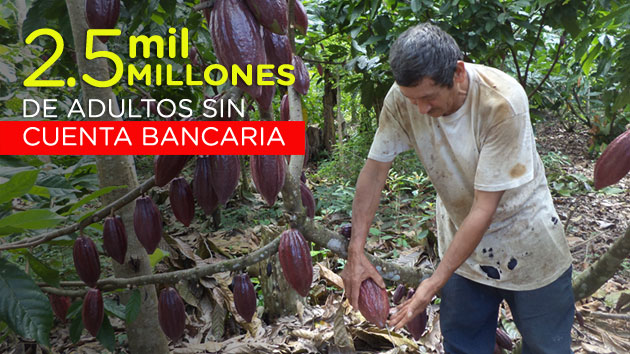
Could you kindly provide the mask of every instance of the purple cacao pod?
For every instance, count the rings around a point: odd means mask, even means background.
[[[296,29],[304,35],[306,35],[308,27],[308,18],[306,10],[304,6],[300,0],[295,0],[294,17],[294,25]]]
[[[401,301],[405,295],[406,289],[405,285],[401,284],[399,284],[395,290],[393,296],[393,303],[396,305],[400,304]]]
[[[386,290],[380,287],[370,278],[368,278],[362,282],[359,292],[358,306],[361,313],[367,320],[380,328],[384,328],[386,323],[387,317],[389,313],[389,303]]]
[[[186,226],[189,226],[194,216],[194,201],[192,189],[184,177],[180,177],[172,180],[170,185],[169,194],[169,199],[173,213],[180,222]]]
[[[236,155],[209,155],[210,163],[210,178],[212,183],[212,187],[220,204],[225,205],[235,191],[239,181],[241,171],[240,158]]]
[[[254,98],[261,95],[261,87],[257,85],[256,67],[267,63],[265,51],[259,24],[243,0],[217,0],[211,13],[210,24],[210,30],[215,53],[220,64],[230,69],[233,65],[237,65],[241,70],[246,71],[247,66],[251,65],[253,69],[253,80],[252,85],[248,85],[241,79],[237,79],[237,86]]]
[[[102,295],[99,289],[90,288],[84,298],[84,301],[82,307],[82,316],[83,324],[90,334],[96,337],[98,333],[104,318],[104,308]]]
[[[260,107],[261,110],[267,112],[271,110],[273,101],[273,97],[275,96],[276,89],[275,84],[271,85],[261,85],[261,95],[255,98]]]
[[[89,238],[84,236],[80,236],[75,240],[73,248],[73,257],[75,268],[80,279],[90,287],[94,287],[96,284],[100,276],[100,262],[95,243]]]
[[[257,190],[265,200],[269,206],[274,205],[278,194],[284,185],[286,164],[284,157],[281,155],[251,155],[250,160],[251,173],[253,181]]]
[[[304,182],[300,182],[300,188],[302,203],[306,210],[306,214],[309,218],[313,218],[315,214],[315,210],[316,206],[313,194]]]
[[[103,247],[109,256],[120,264],[124,264],[127,250],[127,235],[121,219],[119,222],[117,218],[109,216],[105,218],[103,232]]]
[[[164,289],[160,293],[158,303],[158,317],[160,326],[162,330],[171,340],[175,341],[183,335],[185,327],[186,316],[184,303],[178,293],[174,288],[169,287]]]
[[[341,235],[345,237],[349,240],[351,239],[352,225],[349,223],[341,226],[339,232]]]
[[[54,315],[61,321],[65,323],[68,310],[71,304],[71,300],[68,296],[64,296],[53,294],[49,294],[49,301],[51,305]]]
[[[180,173],[191,156],[185,155],[157,155],[154,160],[154,170],[156,185],[160,187],[163,187]]]
[[[119,17],[120,11],[120,0],[86,0],[85,5],[85,10],[86,22],[91,29],[114,29]],[[108,36],[98,36],[102,43],[106,43],[109,38]]]
[[[281,120],[284,121],[289,121],[290,119],[290,115],[289,104],[288,95],[284,94],[281,101]]]
[[[600,157],[597,159],[594,170],[594,180],[596,189],[600,189],[616,183],[624,177],[630,170],[630,129],[617,137],[608,145]]]
[[[256,310],[256,294],[252,283],[247,273],[233,276],[232,288],[235,306],[239,314],[246,322],[250,322]]]
[[[309,245],[297,229],[290,229],[282,233],[280,243],[278,249],[278,253],[281,266],[285,278],[295,291],[303,297],[307,296],[311,286],[313,271],[312,260]]]
[[[152,254],[158,246],[162,236],[162,219],[159,210],[151,198],[147,196],[137,198],[134,213],[134,230],[139,241],[144,247],[148,254]]]
[[[294,55],[292,60],[292,64],[294,67],[295,82],[294,85],[295,90],[302,95],[307,95],[309,89],[310,83],[310,78],[308,70],[300,56]]]
[[[286,0],[247,0],[247,5],[260,24],[266,29],[278,34],[287,34],[288,24],[288,4]]]
[[[263,34],[264,45],[268,63],[274,65],[274,71],[277,76],[277,69],[282,65],[291,64],[293,55],[288,36],[276,34],[268,30],[264,29]]]
[[[208,215],[212,214],[218,206],[218,199],[213,187],[211,172],[211,164],[209,156],[201,156],[197,158],[192,186],[193,194],[197,202],[202,208],[205,214]]]
[[[497,328],[496,331],[496,335],[495,339],[496,343],[499,347],[507,350],[510,351],[513,349],[513,344],[512,340],[506,332],[499,328]]]
[[[417,340],[421,337],[424,332],[428,318],[426,308],[423,312],[417,315],[406,324],[405,326],[415,340]],[[410,289],[407,294],[407,299],[410,299],[413,295],[415,291],[412,289]]]

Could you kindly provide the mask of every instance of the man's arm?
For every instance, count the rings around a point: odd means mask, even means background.
[[[341,275],[343,279],[347,297],[353,307],[358,308],[358,299],[360,286],[363,280],[372,277],[380,287],[385,287],[382,278],[364,254],[364,249],[369,229],[379,204],[383,188],[392,162],[380,162],[368,158],[358,177],[352,209],[352,234],[348,249],[348,260]]]
[[[396,314],[392,315],[389,324],[397,329],[401,328],[411,319],[423,311],[430,302],[432,298],[446,283],[455,270],[472,254],[490,225],[494,214],[504,191],[494,192],[487,192],[475,190],[474,200],[470,211],[462,223],[445,253],[438,267],[431,277],[422,282],[418,287],[413,297],[399,306]]]

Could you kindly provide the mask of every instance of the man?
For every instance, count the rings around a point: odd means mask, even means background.
[[[401,304],[388,322],[398,330],[425,309],[437,292],[441,291],[440,322],[446,353],[493,353],[499,304],[506,299],[523,340],[523,353],[570,353],[574,303],[571,285],[571,256],[547,184],[542,163],[536,150],[529,114],[527,95],[517,81],[497,69],[463,62],[460,50],[452,37],[431,24],[421,24],[405,31],[390,49],[390,64],[396,81],[385,99],[377,131],[366,162],[357,181],[352,217],[352,235],[348,250],[348,261],[342,274],[347,293],[352,305],[357,309],[360,283],[370,277],[384,288],[384,281],[363,253],[367,234],[378,206],[382,189],[395,155],[414,147],[437,192],[436,210],[440,264],[430,278],[421,282],[412,298]]]

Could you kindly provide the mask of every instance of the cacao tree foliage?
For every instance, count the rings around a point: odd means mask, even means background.
[[[324,75],[318,72],[318,65],[332,73],[330,80],[342,91],[338,102],[349,126],[349,138],[358,144],[342,150],[345,161],[362,161],[376,127],[381,103],[393,81],[387,60],[390,45],[399,34],[416,23],[430,20],[455,37],[465,55],[466,60],[498,67],[516,77],[530,95],[533,118],[554,119],[570,128],[583,124],[591,130],[593,151],[601,151],[630,121],[630,4],[622,0],[488,0],[407,0],[304,0],[309,20],[308,33],[295,36],[295,53],[303,58],[311,78],[310,90],[302,99],[309,125],[323,125],[321,100],[324,90]],[[9,242],[39,235],[52,229],[82,220],[100,208],[97,198],[119,187],[98,188],[94,160],[90,157],[53,157],[45,161],[33,157],[0,157],[0,236]],[[16,7],[11,3],[0,3],[0,117],[20,119],[23,98],[58,99],[60,116],[68,111],[74,99],[81,95],[79,86],[65,89],[26,88],[21,84],[52,52],[53,42],[41,36],[33,45],[26,46],[22,39],[38,28],[52,28],[61,33],[66,47],[61,58],[46,72],[49,77],[77,77],[76,56],[64,0],[33,0],[29,5],[25,20],[21,24]],[[30,249],[25,248],[9,251],[0,258],[0,317],[15,333],[48,346],[52,317],[50,303],[34,281],[57,287],[62,280],[75,280],[79,278],[71,262],[72,244],[79,234],[75,232]],[[189,28],[192,45],[198,54],[195,76],[208,64],[217,62],[204,12],[192,10],[200,0],[123,0],[117,26],[126,35],[108,39],[108,49],[122,57],[124,64],[147,65],[172,64],[179,73],[193,58],[129,58],[128,35],[167,35],[169,28]],[[119,100],[138,100],[149,95],[155,99],[192,99],[192,110],[199,113],[201,100],[226,91],[230,87],[146,86],[140,83],[132,88],[122,82],[113,89]],[[108,348],[114,348],[114,336],[109,317],[114,316],[132,322],[138,314],[141,293],[135,290],[126,308],[117,307],[105,296],[105,315],[97,338]],[[388,183],[391,191],[431,186],[425,176],[392,175]],[[81,317],[82,300],[77,300],[68,311],[71,340],[78,341],[84,328]],[[102,250],[102,224],[96,223],[82,230]],[[280,99],[287,91],[279,87],[273,101],[274,119],[279,119]],[[137,157],[140,166],[151,172],[152,158]],[[260,118],[249,98],[251,120]],[[359,169],[344,165],[344,173]],[[348,193],[341,201],[349,208]],[[358,146],[363,150],[359,153],[351,150]],[[154,258],[165,255],[159,249]],[[343,177],[353,181],[352,174]]]

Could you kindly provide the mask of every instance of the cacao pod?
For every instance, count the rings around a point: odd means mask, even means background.
[[[163,187],[180,173],[191,156],[185,155],[157,155],[154,160],[154,170],[156,185],[160,187]]]
[[[207,156],[199,156],[197,159],[193,182],[192,183],[193,194],[198,203],[202,208],[205,214],[208,215],[212,214],[218,206],[218,199],[213,187],[211,176],[211,167],[210,158]]]
[[[86,0],[85,5],[85,11],[86,21],[89,27],[93,29],[114,29],[120,13],[120,0]],[[108,36],[98,36],[102,43],[106,43],[109,38]]]
[[[503,352],[502,350],[496,342],[495,341],[494,346],[493,354],[502,354]]]
[[[352,226],[349,222],[348,224],[341,225],[339,233],[345,237],[349,240],[351,237],[352,230]]]
[[[237,86],[254,98],[261,95],[261,87],[256,84],[257,80],[256,69],[258,65],[267,64],[265,51],[259,25],[243,0],[217,0],[211,13],[210,24],[210,30],[215,53],[220,64],[230,69],[233,65],[237,65],[241,70],[246,71],[248,65],[252,65],[253,71],[253,85],[247,85],[242,79],[238,79]]]
[[[304,183],[306,183],[306,177],[304,172],[303,170],[300,177],[300,181]]]
[[[272,107],[273,98],[275,94],[276,90],[275,84],[273,85],[261,85],[261,95],[255,98],[259,105],[261,110],[265,112],[269,112]]]
[[[395,290],[393,296],[393,303],[396,305],[400,304],[401,301],[405,294],[406,290],[406,289],[405,285],[401,284],[399,284]]]
[[[294,55],[292,60],[292,64],[294,67],[295,82],[294,85],[295,90],[302,95],[307,95],[309,89],[310,83],[310,78],[308,70],[305,65],[300,56]]]
[[[308,27],[308,18],[306,10],[304,6],[300,0],[295,0],[294,17],[294,27],[304,35],[306,35]]]
[[[139,241],[144,247],[148,254],[152,254],[158,246],[162,236],[162,219],[159,210],[151,198],[147,196],[137,198],[134,213],[134,230]]]
[[[80,236],[75,240],[73,248],[73,257],[75,268],[80,279],[89,286],[94,287],[96,284],[100,276],[100,262],[95,243],[89,238],[84,236]]]
[[[307,296],[312,282],[313,270],[311,254],[309,245],[297,229],[290,229],[282,233],[280,243],[278,249],[278,253],[281,266],[285,278],[294,290],[303,297]]]
[[[262,196],[269,206],[274,205],[278,194],[284,185],[286,164],[282,155],[251,155],[250,160],[251,173],[253,181],[257,190]]]
[[[616,183],[624,177],[630,170],[630,129],[617,137],[608,145],[600,157],[597,159],[594,170],[594,183],[597,190]]]
[[[291,64],[293,55],[288,36],[276,34],[263,28],[263,36],[265,51],[267,57],[268,63],[274,65],[274,73],[278,74],[277,70],[282,65]]]
[[[495,336],[496,343],[499,347],[504,349],[511,350],[513,349],[513,343],[511,339],[507,333],[498,327],[496,330],[496,338]]]
[[[300,188],[302,203],[306,210],[306,215],[310,218],[314,218],[315,212],[315,207],[316,207],[314,198],[312,193],[305,183],[301,182],[300,183]]]
[[[421,337],[424,332],[428,318],[427,314],[426,309],[409,321],[405,326],[415,340],[417,340]],[[407,294],[407,299],[410,299],[413,295],[415,290],[410,289]]]
[[[103,232],[103,247],[108,256],[109,256],[120,264],[124,264],[127,248],[127,237],[125,229],[121,219],[109,216],[105,218]]]
[[[185,327],[186,316],[184,303],[176,290],[171,287],[163,289],[160,293],[158,303],[158,317],[160,326],[163,332],[173,341],[175,341],[183,335]]]
[[[53,294],[49,294],[49,301],[51,305],[54,315],[61,321],[65,323],[68,310],[71,304],[71,300],[68,296],[64,296]]]
[[[256,294],[252,282],[247,274],[234,275],[232,284],[232,288],[235,306],[238,313],[246,322],[250,322],[256,310]]]
[[[288,95],[284,94],[281,101],[281,120],[284,121],[289,121],[290,119],[290,115],[289,104]]]
[[[189,226],[194,216],[194,202],[192,190],[190,186],[184,177],[180,177],[172,180],[170,184],[169,195],[170,204],[174,215],[180,222],[186,226]]]
[[[317,65],[317,68],[319,75],[323,77],[324,76],[324,72],[323,67],[319,62]]]
[[[198,51],[196,47],[192,46],[191,46],[188,53],[189,59],[192,65],[196,67],[199,66]]]
[[[386,290],[380,287],[370,278],[368,278],[362,282],[359,293],[358,303],[361,314],[370,322],[381,328],[385,326],[388,314],[389,314],[389,303]]]
[[[90,334],[96,337],[98,333],[104,318],[104,308],[102,295],[100,289],[90,288],[84,298],[84,301],[82,307],[82,316],[83,324]]]
[[[209,155],[210,163],[210,176],[212,183],[212,187],[220,204],[225,205],[236,189],[238,184],[241,171],[240,160],[237,155]]]
[[[247,5],[255,17],[262,26],[272,32],[283,35],[287,34],[288,24],[288,4],[286,0],[247,0]]]

